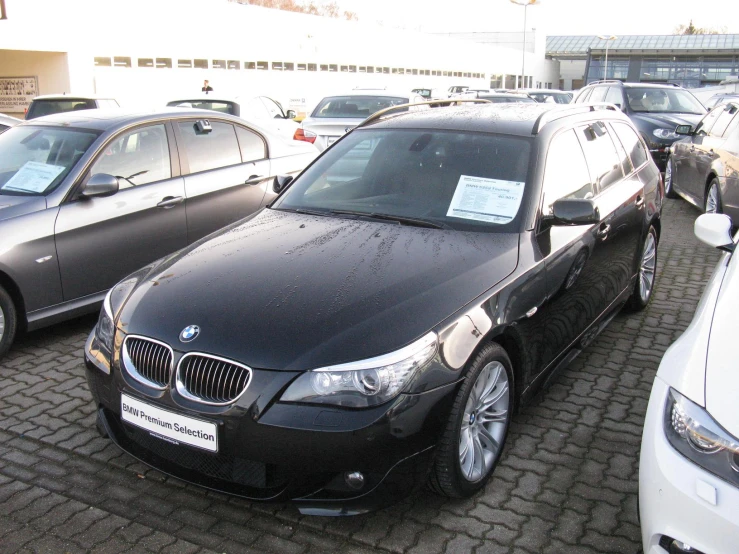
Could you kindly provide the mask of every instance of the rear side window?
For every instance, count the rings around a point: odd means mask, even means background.
[[[265,144],[261,137],[252,131],[239,126],[235,126],[236,131],[240,148],[242,158],[243,162],[259,160],[266,158],[266,153]]]
[[[593,89],[589,89],[584,92],[577,98],[576,103],[582,103],[587,102],[589,98],[592,93]]]
[[[620,180],[623,176],[621,165],[614,143],[603,122],[596,122],[589,125],[577,127],[576,131],[586,158],[592,180],[599,192]]]
[[[549,216],[552,212],[552,205],[556,200],[564,198],[585,199],[593,197],[595,193],[583,152],[573,130],[567,130],[554,138],[550,144],[547,156],[543,185],[544,195],[543,214]]]
[[[104,173],[119,177],[120,188],[129,188],[171,178],[171,168],[168,143],[164,124],[159,124],[136,129],[116,139],[105,148],[93,165],[90,171],[90,175]]]
[[[588,102],[603,102],[607,93],[609,87],[598,86],[600,87],[594,87],[593,91],[589,98],[588,97]]]
[[[725,132],[735,117],[738,110],[734,105],[728,105],[720,109],[721,113],[709,133],[713,136],[722,138],[726,136]]]
[[[211,132],[200,132],[197,128],[197,122],[193,121],[178,122],[179,133],[184,143],[184,148],[189,164],[190,173],[195,173],[241,163],[241,155],[233,125],[210,120]]]
[[[32,103],[26,116],[27,120],[58,113],[90,109],[94,109],[97,107],[94,100],[78,99],[62,99],[54,100],[50,99],[48,100],[34,100]]]
[[[638,168],[648,160],[649,156],[637,134],[631,127],[623,123],[613,122],[612,126],[617,136],[630,158],[634,168]]]
[[[605,97],[604,101],[608,103],[612,103],[617,105],[622,108],[623,104],[623,99],[622,90],[618,87],[609,87],[608,91]]]

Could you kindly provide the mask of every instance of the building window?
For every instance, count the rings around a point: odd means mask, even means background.
[[[95,57],[94,60],[94,65],[97,66],[106,67],[110,67],[112,66],[112,62],[110,57]]]
[[[226,61],[224,60],[212,60],[212,68],[215,69],[226,69]]]
[[[257,61],[256,64],[256,69],[259,70],[268,70],[269,65],[267,61]]]
[[[318,67],[317,68],[317,64],[311,63],[313,64],[308,64],[308,71],[317,71]]]
[[[492,89],[496,89],[503,88],[503,75],[499,74],[495,74],[490,76],[490,88]]]
[[[343,72],[348,72],[348,66],[344,65],[343,65],[341,66],[340,67],[340,71]]]
[[[297,71],[306,71],[306,64],[304,63],[298,63],[297,66]]]
[[[288,71],[294,71],[295,64],[292,62],[284,62],[283,65],[283,70]]]
[[[255,70],[256,68],[256,62],[245,62],[245,69],[250,70]]]
[[[349,68],[349,72],[354,73],[358,72],[357,71],[357,66],[353,65],[350,65]]]
[[[137,63],[138,67],[147,67],[149,68],[154,67],[154,63],[153,59],[149,58],[138,58],[138,62]]]
[[[114,66],[117,67],[128,67],[128,68],[132,67],[131,58],[132,57],[114,57]]]
[[[366,73],[367,71],[367,67],[365,66],[359,66],[358,68],[358,72],[361,73]]]
[[[156,58],[155,63],[156,68],[172,68],[172,59],[170,58]]]
[[[193,66],[194,68],[203,69],[208,69],[208,60],[206,59],[194,59]]]
[[[277,70],[282,71],[283,69],[283,63],[281,62],[272,62],[272,70]]]
[[[338,68],[337,64],[329,64],[329,66],[328,70],[331,72],[337,72]]]
[[[328,64],[321,64],[320,67],[320,71],[329,71],[329,69]]]
[[[178,59],[178,68],[191,68],[193,67],[192,62],[192,60],[188,59]]]
[[[366,72],[371,74],[375,72],[375,67],[371,66],[367,66],[366,71]]]
[[[227,66],[229,70],[240,70],[241,68],[241,62],[237,60],[229,60]]]

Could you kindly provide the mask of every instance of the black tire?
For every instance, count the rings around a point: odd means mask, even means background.
[[[489,343],[481,349],[471,362],[465,379],[456,395],[444,432],[438,445],[434,463],[429,479],[429,486],[435,493],[454,498],[466,498],[483,488],[490,477],[500,458],[510,426],[511,415],[515,407],[515,394],[514,377],[510,360],[504,349],[496,343]],[[496,361],[504,368],[507,381],[508,395],[507,412],[503,421],[501,421],[502,438],[497,441],[498,447],[491,457],[492,461],[484,474],[476,479],[470,480],[463,474],[460,459],[460,439],[462,431],[462,421],[470,395],[477,382],[478,378],[487,367],[498,367]],[[470,421],[466,426],[471,429],[474,423]],[[491,389],[491,393],[497,389],[497,385]],[[482,418],[476,423],[480,426]]]
[[[656,231],[654,227],[650,225],[649,229],[641,249],[640,250],[639,267],[637,275],[637,279],[631,294],[625,306],[628,311],[636,312],[645,309],[649,303],[653,294],[656,281],[656,274],[658,257],[658,239]],[[645,271],[644,265],[645,261],[645,256],[649,256],[646,251],[649,246],[650,236],[653,243],[653,272],[651,278],[651,285],[645,297],[641,286]]]
[[[672,155],[667,158],[664,181],[665,191],[665,195],[667,198],[674,199],[678,198],[679,196],[674,189],[674,171]]]
[[[17,329],[17,314],[15,306],[11,297],[4,288],[0,285],[0,328],[2,328],[0,339],[0,358],[2,358],[9,350],[14,340]]]
[[[704,201],[704,213],[716,213],[720,214],[723,213],[723,209],[720,189],[720,185],[718,179],[714,177],[710,182],[706,190]],[[709,203],[711,191],[714,186],[716,193],[716,209],[709,211]]]

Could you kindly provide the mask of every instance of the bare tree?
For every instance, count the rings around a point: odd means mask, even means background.
[[[715,27],[705,28],[695,27],[691,19],[688,26],[681,24],[674,28],[673,33],[679,35],[706,35],[727,34],[727,27],[722,27],[718,29],[714,28]]]
[[[344,18],[348,20],[358,20],[358,16],[355,12],[347,11],[342,11],[336,1],[328,3],[317,3],[311,0],[307,3],[294,0],[229,0],[242,4],[254,5],[269,8],[335,18]]]

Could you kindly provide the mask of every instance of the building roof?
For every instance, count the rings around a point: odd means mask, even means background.
[[[739,52],[739,34],[719,34],[715,35],[625,35],[612,40],[605,40],[593,35],[548,36],[546,40],[546,52],[547,56],[564,55],[586,55],[589,47],[593,50],[605,50],[607,44],[610,53],[618,50],[637,51],[673,51],[677,50],[688,51],[730,51]]]

